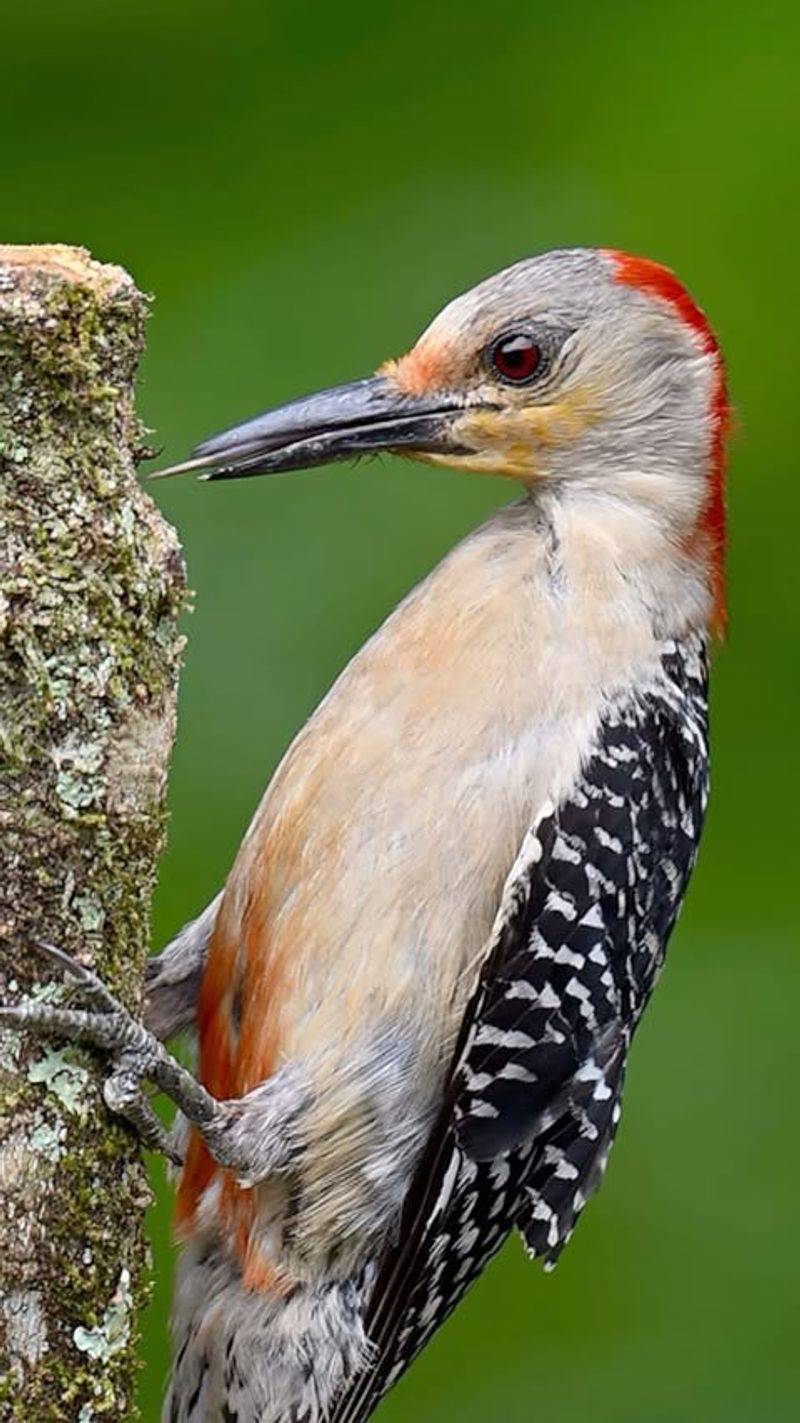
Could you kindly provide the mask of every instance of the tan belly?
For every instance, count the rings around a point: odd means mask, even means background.
[[[493,579],[471,580],[476,595],[471,607],[443,607],[447,586],[410,599],[355,659],[289,750],[265,796],[232,874],[223,913],[246,944],[243,1002],[263,1043],[267,1023],[270,1060],[250,1041],[242,1019],[238,1088],[252,1088],[281,1061],[303,1059],[323,1081],[335,1074],[367,1032],[381,1024],[414,1024],[423,1072],[447,1061],[500,897],[502,886],[543,790],[537,768],[551,760],[542,744],[548,729],[537,727],[537,693],[530,663],[520,647],[530,609],[508,614],[513,601],[495,569]],[[513,562],[507,576],[520,582]]]

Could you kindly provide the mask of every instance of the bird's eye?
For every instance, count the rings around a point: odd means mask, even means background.
[[[540,364],[541,358],[541,349],[528,333],[509,333],[498,339],[489,349],[489,362],[494,372],[505,381],[517,384],[525,383],[534,376]]]

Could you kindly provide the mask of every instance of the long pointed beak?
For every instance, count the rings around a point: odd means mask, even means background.
[[[454,398],[441,393],[428,396],[405,395],[380,374],[300,398],[211,437],[196,447],[188,460],[154,473],[154,478],[194,471],[207,479],[237,478],[313,467],[370,452],[403,450],[420,453],[457,454],[463,449],[452,437],[452,425],[463,406]]]

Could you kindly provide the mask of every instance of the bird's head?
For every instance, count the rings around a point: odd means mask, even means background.
[[[375,375],[292,401],[202,442],[188,461],[163,473],[195,470],[212,480],[306,468],[381,450],[442,464],[516,478],[529,487],[575,488],[643,506],[664,522],[677,544],[693,538],[708,548],[719,621],[722,617],[723,445],[727,414],[723,366],[717,344],[705,317],[675,277],[660,264],[606,249],[565,249],[519,261],[447,304],[406,355],[383,364]]]

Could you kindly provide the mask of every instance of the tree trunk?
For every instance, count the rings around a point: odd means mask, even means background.
[[[0,990],[7,1001],[30,995],[63,1001],[69,993],[32,949],[33,938],[49,939],[98,971],[127,1005],[138,1011],[148,938],[150,901],[165,827],[165,784],[173,736],[181,639],[175,629],[186,586],[179,543],[134,478],[134,461],[144,446],[133,408],[132,384],[143,335],[147,303],[123,269],[97,264],[78,248],[0,246]],[[133,1417],[138,1310],[143,1300],[145,1252],[141,1221],[149,1194],[135,1138],[104,1107],[99,1087],[102,1066],[89,1053],[5,1031],[0,1036],[0,1419],[36,1423],[82,1423]]]

